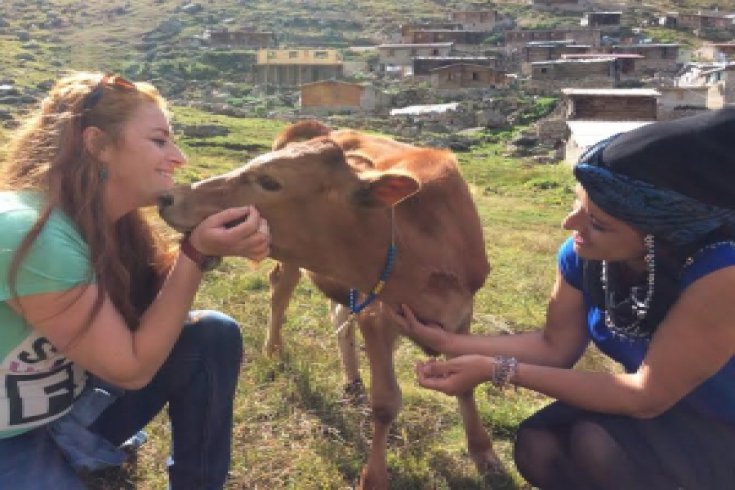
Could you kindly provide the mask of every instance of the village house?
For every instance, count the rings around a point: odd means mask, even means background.
[[[678,20],[679,14],[676,12],[668,12],[658,16],[658,25],[664,27],[673,28],[678,26]]]
[[[391,99],[387,95],[379,93],[373,86],[334,80],[327,80],[303,84],[300,89],[300,105],[302,113],[321,114],[337,112],[374,111],[388,107]]]
[[[413,33],[417,31],[446,30],[462,30],[462,25],[457,23],[452,23],[448,22],[440,23],[408,23],[399,25],[400,35],[400,42],[405,44],[408,43],[413,43],[414,38]]]
[[[617,121],[630,121],[635,120],[648,121],[657,120],[657,98],[661,95],[657,90],[645,88],[621,89],[563,88],[562,92],[565,106],[565,116],[567,120],[594,120]]]
[[[708,88],[707,97],[707,107],[710,109],[719,109],[728,106],[735,105],[735,63],[728,63],[728,64],[702,72],[700,76],[703,80],[703,84]]]
[[[618,11],[599,11],[597,12],[585,12],[580,20],[580,25],[589,28],[599,29],[604,33],[615,33],[619,32],[621,25],[621,20],[622,12]]]
[[[467,63],[459,63],[451,65],[439,67],[431,70],[431,86],[436,89],[488,88],[497,88],[507,86],[508,80],[505,73],[490,66],[479,65]]]
[[[647,43],[643,44],[621,44],[612,46],[611,53],[616,54],[636,54],[644,57],[636,63],[638,71],[642,73],[651,74],[656,72],[675,73],[679,67],[679,55],[680,45],[672,43],[666,44]]]
[[[413,57],[444,57],[449,55],[452,50],[453,43],[449,42],[443,43],[409,44],[382,44],[377,46],[379,57],[379,63],[378,72],[385,74],[395,74],[405,76],[410,75],[413,68]]]
[[[475,56],[456,56],[434,57],[430,56],[424,57],[419,56],[413,58],[413,66],[412,73],[414,78],[430,77],[431,71],[436,68],[462,63],[485,66],[497,67],[497,58],[493,57]]]
[[[580,0],[528,0],[528,2],[534,9],[543,10],[553,10],[581,11],[587,8],[586,1],[584,5],[580,3]]]
[[[505,47],[506,55],[517,58],[522,51],[523,47],[532,42],[551,41],[570,41],[574,44],[583,45],[589,45],[595,48],[599,48],[601,44],[601,31],[598,29],[554,29],[552,30],[509,30],[505,32]]]
[[[558,93],[559,89],[573,84],[577,87],[593,87],[597,88],[606,87],[610,88],[615,86],[615,60],[610,58],[601,58],[599,59],[568,59],[534,62],[528,64],[530,78],[526,82],[526,86],[542,93]]]
[[[268,48],[276,45],[276,40],[273,32],[259,32],[247,30],[225,30],[205,32],[205,39],[213,46],[225,46],[255,48]]]
[[[488,34],[487,32],[481,31],[457,30],[414,30],[407,44],[423,44],[432,43],[451,42],[457,45],[473,45],[480,44],[484,41]]]
[[[561,59],[574,59],[578,60],[589,59],[609,59],[614,60],[614,70],[616,81],[620,81],[632,79],[636,79],[640,77],[637,67],[638,60],[644,59],[643,55],[622,53],[618,54],[608,53],[585,53],[583,54],[562,54]]]
[[[583,54],[592,51],[592,45],[576,44],[572,41],[563,40],[565,41],[542,41],[530,42],[523,46],[520,57],[521,63],[528,63],[540,61],[559,60],[564,54]]]
[[[449,20],[454,23],[460,24],[463,30],[478,31],[488,32],[493,30],[501,18],[496,10],[464,10],[462,11],[453,11],[449,13]]]
[[[707,43],[702,45],[699,49],[695,51],[695,55],[702,61],[716,61],[721,62],[731,60],[735,60],[735,42],[731,42],[727,43]]]
[[[695,35],[701,35],[704,31],[711,30],[718,30],[731,29],[733,25],[733,20],[725,14],[717,12],[704,13],[700,11],[697,13],[678,13],[678,26],[692,29]]]
[[[262,49],[257,51],[257,62],[254,66],[255,83],[268,86],[300,86],[307,83],[338,78],[342,76],[343,65],[341,55],[334,49]]]

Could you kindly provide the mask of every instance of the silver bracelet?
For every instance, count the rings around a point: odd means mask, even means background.
[[[518,368],[518,361],[515,357],[497,356],[494,358],[495,362],[493,372],[490,381],[495,387],[502,389],[508,385],[515,376]]]

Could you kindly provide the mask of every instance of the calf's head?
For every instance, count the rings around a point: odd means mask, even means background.
[[[285,148],[262,155],[230,172],[191,184],[178,186],[159,198],[159,213],[169,225],[181,232],[188,232],[209,215],[230,207],[254,205],[269,223],[271,234],[271,256],[277,260],[290,261],[307,268],[313,267],[304,251],[319,245],[320,240],[329,240],[338,229],[345,230],[339,224],[350,225],[368,217],[377,210],[392,206],[419,190],[420,185],[416,178],[404,171],[367,171],[359,173],[347,164],[342,149],[328,138],[319,138],[289,145]]]

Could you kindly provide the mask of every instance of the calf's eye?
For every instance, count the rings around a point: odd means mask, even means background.
[[[269,191],[277,191],[282,188],[281,184],[273,178],[266,175],[262,175],[257,178],[259,184],[264,190]]]

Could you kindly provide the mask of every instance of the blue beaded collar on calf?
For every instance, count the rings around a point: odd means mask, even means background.
[[[371,304],[384,287],[387,280],[392,270],[396,254],[396,245],[392,242],[389,246],[385,265],[377,283],[367,295],[364,301],[357,303],[358,291],[352,287],[349,291],[349,305],[351,313],[356,314],[360,312],[366,307]]]

